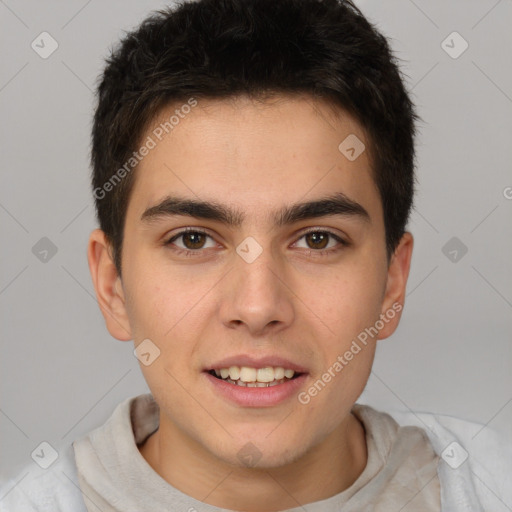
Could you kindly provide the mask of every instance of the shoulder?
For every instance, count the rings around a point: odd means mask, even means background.
[[[449,459],[452,454],[450,447],[453,442],[459,446],[453,445],[451,448],[459,449],[461,458],[485,466],[488,461],[493,467],[502,469],[512,473],[512,439],[507,439],[504,434],[496,431],[490,426],[447,415],[422,412],[412,412],[394,411],[389,413],[400,425],[415,425],[424,429],[443,459]]]
[[[426,446],[430,446],[429,438],[423,429],[411,423],[406,422],[402,424],[398,422],[389,414],[385,412],[377,410],[370,406],[361,404],[355,404],[352,411],[365,427],[367,438],[373,439],[376,447],[384,454],[389,454],[392,448],[399,446],[404,450],[413,451],[421,445]]]
[[[394,411],[389,414],[401,425],[414,425],[424,429],[440,459],[439,476],[452,483],[458,482],[465,488],[472,486],[485,509],[500,510],[509,510],[512,505],[512,487],[511,483],[512,467],[512,442],[505,435],[494,430],[490,426],[447,415],[419,412]]]
[[[24,468],[16,477],[0,482],[0,512],[67,512],[71,510],[75,512],[87,512],[77,480],[73,446],[69,445],[60,452],[57,460],[48,469],[43,469],[34,463]]]

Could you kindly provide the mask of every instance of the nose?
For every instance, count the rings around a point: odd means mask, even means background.
[[[228,275],[223,285],[220,312],[222,322],[230,329],[245,329],[253,337],[275,335],[292,324],[294,315],[293,293],[289,285],[286,272],[285,263],[272,255],[272,251],[268,248],[263,250],[259,256],[253,261],[249,262],[236,255],[233,269]]]

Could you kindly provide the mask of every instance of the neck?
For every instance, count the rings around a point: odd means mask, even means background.
[[[163,479],[182,492],[196,499],[220,508],[253,512],[272,512],[298,507],[304,504],[326,499],[345,490],[352,485],[365,468],[367,460],[367,452],[364,427],[354,415],[350,414],[345,421],[326,438],[299,459],[278,468],[256,468],[234,467],[217,458],[171,424],[165,423],[160,414],[160,427],[139,449],[146,461]]]

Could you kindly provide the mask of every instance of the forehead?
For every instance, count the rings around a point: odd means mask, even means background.
[[[143,143],[150,140],[152,148],[137,166],[128,213],[141,215],[146,209],[159,202],[169,194],[233,205],[249,213],[246,217],[249,222],[252,214],[263,219],[262,213],[282,206],[339,192],[356,201],[364,204],[371,217],[379,217],[381,210],[380,198],[372,177],[367,137],[359,123],[346,112],[334,109],[329,105],[306,96],[278,96],[261,101],[243,97],[215,100],[198,99],[193,102],[176,103],[160,111],[142,138]]]

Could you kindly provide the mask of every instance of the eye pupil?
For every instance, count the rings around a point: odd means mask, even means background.
[[[197,232],[190,232],[192,233],[187,233],[183,234],[183,238],[184,244],[187,248],[192,249],[196,249],[201,247],[204,243],[204,234]],[[192,240],[192,244],[190,246],[187,242],[187,240]]]
[[[311,240],[314,246],[315,244],[314,248],[318,248],[322,249],[326,247],[328,240],[329,235],[325,233],[317,232],[307,233],[306,237],[308,241],[308,246]],[[322,244],[319,247],[318,243]]]

